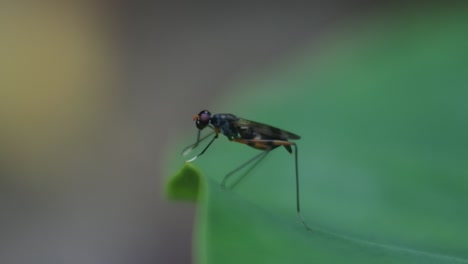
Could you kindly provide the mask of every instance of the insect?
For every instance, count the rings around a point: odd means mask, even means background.
[[[310,230],[303,217],[300,210],[299,187],[298,156],[298,149],[296,143],[287,140],[299,140],[300,136],[290,132],[271,126],[238,117],[232,114],[222,113],[211,115],[210,111],[204,110],[193,116],[193,119],[198,129],[197,139],[195,143],[185,148],[181,155],[186,156],[192,150],[198,146],[200,142],[208,138],[214,134],[211,140],[200,153],[187,161],[190,163],[205,153],[205,152],[219,135],[221,133],[227,137],[229,141],[245,144],[256,149],[262,150],[262,152],[256,155],[226,175],[221,182],[221,187],[225,189],[227,179],[235,173],[250,164],[256,161],[246,173],[247,174],[254,167],[272,150],[282,146],[292,155],[292,147],[294,147],[296,187],[296,205],[297,213],[302,224],[310,231]],[[211,128],[213,131],[201,138],[201,131],[206,127]]]

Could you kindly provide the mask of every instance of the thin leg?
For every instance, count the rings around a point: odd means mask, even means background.
[[[218,133],[215,131],[214,130],[215,135],[205,148],[197,155],[190,159],[185,162],[192,162],[197,159],[197,158],[205,153],[205,152],[214,141],[214,140],[218,138]],[[212,134],[211,132],[210,136]]]
[[[300,194],[299,185],[299,181],[298,162],[298,148],[296,144],[294,144],[295,154],[295,162],[296,180],[296,196],[297,212],[301,222],[309,232],[312,231],[305,221],[305,220],[301,213],[300,206],[300,199],[299,192]]]
[[[294,146],[295,152],[295,165],[296,187],[296,203],[297,213],[299,217],[301,222],[305,227],[309,231],[311,231],[310,227],[306,223],[304,218],[301,213],[300,206],[300,192],[299,183],[298,160],[298,148],[296,144],[292,142],[280,140],[269,140],[251,139],[253,140],[245,139],[233,139],[233,141],[251,146],[262,149],[268,149],[270,150],[276,146]]]
[[[226,182],[230,176],[231,176],[254,161],[257,160],[238,180],[230,187],[233,187],[239,183],[241,179],[245,177],[269,152],[269,150],[266,150],[256,155],[252,158],[235,169],[227,174],[223,179],[221,183],[221,187],[222,189],[226,189]]]
[[[195,143],[191,145],[190,145],[183,150],[182,155],[182,156],[186,156],[187,154],[191,152],[191,150],[192,150],[197,147],[199,143],[211,136],[216,131],[213,131],[206,135],[200,139],[201,134],[201,130],[198,130],[197,137],[197,139]]]

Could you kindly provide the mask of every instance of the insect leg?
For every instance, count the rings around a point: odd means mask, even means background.
[[[216,139],[217,139],[219,134],[218,134],[217,130],[214,130],[215,135],[208,144],[199,154],[188,160],[185,162],[192,162],[197,159],[197,158],[205,153],[205,152],[214,141]],[[206,138],[210,135],[214,133],[210,133],[209,135],[205,136],[202,140]],[[199,143],[201,141],[200,139]]]
[[[250,139],[233,139],[233,141],[255,147],[255,148],[268,149],[270,150],[276,146],[294,146],[295,166],[296,188],[296,203],[297,213],[299,217],[301,222],[305,227],[308,231],[312,231],[306,223],[304,218],[302,215],[300,208],[300,193],[299,183],[298,160],[298,149],[297,145],[293,142],[286,141],[280,140],[272,140]]]
[[[305,220],[301,212],[300,207],[299,187],[299,181],[298,162],[298,148],[296,144],[293,144],[295,148],[295,161],[296,179],[296,194],[297,212],[299,217],[302,223],[309,232],[312,231],[305,221]]]
[[[221,188],[226,189],[226,183],[227,179],[235,173],[251,163],[256,160],[257,160],[238,180],[231,185],[231,187],[233,187],[238,184],[241,180],[243,178],[265,157],[269,152],[269,150],[266,150],[256,155],[232,171],[227,174],[223,179],[221,183]]]
[[[189,153],[195,148],[197,147],[199,143],[211,136],[216,131],[213,131],[206,135],[201,138],[200,139],[201,134],[201,130],[198,130],[197,137],[197,139],[195,143],[191,145],[190,145],[183,150],[182,155],[182,156],[186,156]]]

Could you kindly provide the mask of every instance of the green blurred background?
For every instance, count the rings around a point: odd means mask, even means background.
[[[186,263],[191,261],[193,205],[182,203],[169,203],[161,196],[167,164],[181,157],[168,157],[168,153],[178,153],[174,146],[190,144],[196,133],[190,116],[205,107],[215,112],[239,110],[244,117],[251,117],[248,106],[243,110],[234,104],[250,94],[269,93],[264,99],[265,104],[280,107],[283,100],[294,100],[294,94],[278,98],[277,93],[284,94],[285,84],[268,82],[266,72],[285,68],[291,60],[300,61],[302,54],[320,54],[318,40],[329,39],[347,24],[349,38],[353,38],[353,24],[378,21],[377,17],[410,12],[418,16],[417,5],[403,4],[393,1],[311,1],[306,6],[289,3],[214,3],[119,1],[66,1],[47,1],[39,3],[0,3],[0,217],[0,263]],[[380,141],[356,130],[344,131],[335,129],[355,126],[359,113],[347,111],[354,104],[366,104],[371,109],[377,107],[354,91],[337,94],[324,88],[315,91],[330,102],[336,96],[349,100],[349,105],[325,105],[324,101],[305,100],[317,108],[310,116],[304,112],[292,119],[285,115],[278,119],[260,120],[268,123],[295,126],[305,118],[311,118],[317,127],[317,135],[352,133],[358,139]],[[355,164],[356,160],[349,159],[357,145],[334,142],[343,149],[328,149],[329,153],[315,153],[311,159],[323,175],[333,175],[329,170],[340,170],[334,164]],[[466,147],[449,140],[461,137],[457,133],[467,127],[450,127],[450,119],[466,119],[466,113],[446,116],[441,112],[430,129],[440,129],[439,124],[455,132],[439,147],[452,156],[466,157]],[[316,210],[322,210],[324,219],[333,219],[334,210],[342,201],[329,201],[324,205],[313,198],[318,193],[309,195]],[[317,71],[317,76],[343,72],[349,69],[334,68],[341,55],[353,54],[348,51],[328,59],[320,58],[328,72]],[[335,124],[333,120],[321,118],[320,112],[328,109],[349,116],[348,123]],[[468,95],[464,92],[456,96],[448,96],[441,108],[463,104]],[[426,114],[417,104],[419,93],[408,94],[408,100],[416,103],[399,110]],[[369,184],[366,174],[354,167],[354,180]],[[425,138],[420,148],[426,148],[425,161],[435,159]],[[258,86],[258,91],[236,89],[254,81]],[[430,10],[451,13],[450,2]],[[359,125],[378,131],[385,127],[373,122]],[[417,144],[422,135],[417,131],[410,131],[414,137],[407,140],[412,144]],[[346,222],[342,228],[359,228],[357,218]],[[321,163],[320,157],[333,156],[338,160],[332,164]],[[393,145],[391,139],[386,139],[390,153],[404,151]],[[421,94],[437,98],[445,95],[433,90],[426,94],[422,88]],[[388,105],[401,96],[388,90]],[[317,80],[313,86],[333,87],[333,84]],[[404,182],[391,180],[388,185],[398,189]],[[263,113],[256,108],[255,116],[267,116],[269,108],[265,107]],[[365,193],[355,198],[358,203],[366,200]],[[313,178],[311,184],[324,183],[323,179]],[[222,110],[219,102],[233,102]],[[306,144],[328,144],[317,139]],[[322,191],[332,191],[337,186],[325,186]],[[373,64],[371,56],[365,59],[368,66]],[[285,199],[283,207],[286,213],[289,200]],[[259,199],[264,199],[268,208],[269,195]],[[464,82],[455,84],[463,91]],[[411,126],[418,119],[405,121]],[[406,201],[415,197],[399,196]],[[399,57],[388,54],[397,63]],[[400,166],[404,166],[405,158],[401,157]],[[466,65],[464,60],[460,60],[460,68]],[[467,185],[455,184],[447,189]],[[380,23],[394,24],[388,19]],[[343,223],[329,223],[337,227]],[[414,51],[425,53],[414,46]]]

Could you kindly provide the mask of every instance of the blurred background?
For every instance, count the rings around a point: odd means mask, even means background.
[[[311,1],[306,5],[297,5],[286,1],[282,4],[269,2],[216,3],[121,1],[90,1],[0,2],[0,232],[0,263],[190,263],[192,259],[192,227],[195,209],[193,204],[168,202],[162,194],[165,179],[171,172],[165,171],[165,164],[181,157],[168,157],[167,153],[178,153],[168,149],[171,144],[187,135],[186,143],[191,144],[195,134],[195,128],[191,119],[192,115],[211,105],[224,95],[229,84],[258,74],[299,50],[310,46],[331,27],[384,12],[403,9],[407,6],[393,1]],[[229,110],[213,108],[213,112]]]

